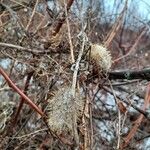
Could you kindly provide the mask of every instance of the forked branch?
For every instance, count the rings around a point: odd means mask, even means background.
[[[37,107],[37,105],[32,102],[19,88],[15,85],[5,72],[0,66],[0,73],[5,79],[9,85],[11,87],[26,101],[32,108],[42,116],[44,116],[44,114],[41,109]]]

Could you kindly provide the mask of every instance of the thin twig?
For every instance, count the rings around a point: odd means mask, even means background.
[[[146,26],[137,38],[135,42],[129,50],[128,53],[114,60],[113,63],[117,62],[122,59],[128,56],[135,51],[138,44],[141,39],[146,32],[147,30]]]
[[[107,36],[105,40],[104,46],[105,45],[107,47],[109,47],[112,41],[118,32],[118,31],[121,27],[123,18],[126,10],[127,10],[128,4],[128,0],[126,0],[124,7],[121,13],[117,19],[117,20],[109,34]]]
[[[25,29],[27,31],[28,30],[32,20],[33,20],[33,18],[35,14],[36,8],[38,4],[38,2],[40,1],[36,0],[36,2],[33,10],[31,16],[27,25]]]
[[[78,56],[78,58],[75,65],[75,68],[73,76],[72,89],[72,94],[74,98],[75,96],[75,91],[77,80],[77,76],[79,68],[79,65],[83,54],[85,43],[85,38],[84,36],[82,46]]]
[[[75,61],[73,50],[73,46],[71,38],[71,34],[69,21],[68,16],[67,8],[66,4],[66,0],[64,0],[65,8],[66,20],[68,32],[68,36],[69,40],[70,48],[71,55],[72,63],[76,62]]]
[[[77,80],[77,76],[79,68],[79,65],[83,54],[85,43],[85,38],[84,36],[82,46],[78,56],[78,58],[75,65],[75,69],[73,75],[72,87],[72,91],[73,103],[76,103],[74,101],[75,97],[76,87]],[[77,119],[75,114],[73,114],[73,121],[74,119],[73,123],[74,122],[73,126],[74,132],[74,136],[77,148],[79,145],[79,136],[77,130]]]
[[[26,134],[22,136],[16,136],[11,139],[21,139],[27,137],[31,137],[29,136],[35,135],[40,132],[47,131],[49,129],[47,128],[42,128],[44,129],[40,129],[35,131],[28,134]]]
[[[128,145],[135,134],[141,123],[144,117],[143,113],[142,115],[141,113],[140,115],[137,120],[136,120],[134,125],[128,134],[124,139],[125,142],[121,145],[121,147],[122,149],[126,147]],[[150,83],[149,83],[146,89],[145,99],[143,109],[144,112],[149,106],[150,104]]]
[[[123,99],[116,95],[116,97],[129,106],[131,106],[133,108],[138,112],[144,115],[146,119],[150,120],[149,115],[148,117],[148,113],[147,113],[135,105]],[[106,87],[104,85],[102,88],[107,92],[109,92],[112,96],[113,94],[113,92]]]
[[[24,98],[22,97],[21,96],[21,100],[18,108],[16,114],[14,118],[13,126],[14,128],[17,122],[18,117],[23,106],[24,102]],[[25,84],[23,93],[24,92],[26,95],[27,93],[27,92],[29,85],[30,80],[34,72],[33,70],[32,72],[28,73],[28,74]]]
[[[0,46],[5,47],[17,49],[22,51],[29,52],[29,53],[37,55],[41,54],[45,54],[48,53],[46,54],[50,53],[50,50],[39,50],[35,49],[27,48],[21,46],[8,43],[6,43],[0,42]]]
[[[121,148],[120,147],[120,143],[121,137],[120,139],[121,131],[121,113],[119,107],[118,109],[118,125],[117,132],[118,138],[117,145],[117,149]],[[114,97],[117,105],[117,107],[119,103],[119,99],[117,98],[112,86],[110,81],[109,79],[109,83]]]

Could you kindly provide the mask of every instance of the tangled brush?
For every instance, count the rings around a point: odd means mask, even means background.
[[[99,69],[107,72],[108,71],[110,70],[112,63],[112,58],[109,51],[102,45],[95,44],[91,44],[91,54],[90,52],[91,59],[98,68]]]
[[[10,116],[11,116],[13,112],[13,108],[15,104],[12,102],[10,102],[0,101],[0,132],[1,134],[4,130],[6,126],[6,123],[10,120]]]
[[[63,133],[68,134],[72,136],[73,134],[73,126],[74,122],[73,115],[76,115],[77,121],[79,121],[82,115],[84,107],[85,100],[82,95],[78,92],[76,92],[75,99],[72,98],[71,88],[68,86],[64,86],[66,87],[63,87],[56,92],[54,97],[50,100],[49,101],[47,112],[48,112],[48,124],[51,130],[57,134],[58,135],[62,134]]]

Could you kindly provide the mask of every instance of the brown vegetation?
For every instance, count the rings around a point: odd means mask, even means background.
[[[149,24],[138,17],[138,13],[131,15],[130,11],[135,12],[129,4],[127,0],[124,3],[120,0],[114,4],[114,8],[112,14],[108,16],[105,2],[97,0],[83,1],[68,0],[62,1],[32,0],[1,0],[0,5],[0,106],[0,149],[13,149],[17,150],[24,149],[38,149],[42,150],[51,149],[111,149],[148,149],[149,144],[148,141],[150,131],[149,126],[150,117],[149,113],[150,91],[150,49]],[[120,6],[123,6],[120,11]]]

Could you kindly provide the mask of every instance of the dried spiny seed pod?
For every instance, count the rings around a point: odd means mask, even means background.
[[[74,122],[73,119],[73,115],[76,115],[77,120],[79,121],[82,115],[84,107],[85,100],[86,99],[81,96],[80,92],[76,92],[76,95],[74,100],[72,97],[71,88],[68,86],[64,86],[66,87],[63,87],[55,93],[55,95],[49,102],[47,109],[48,118],[48,122],[50,129],[58,135],[59,135],[62,133],[68,134],[72,136],[73,134],[73,126]]]
[[[91,44],[91,52],[90,57],[91,55],[91,60],[95,63],[98,68],[99,69],[105,71],[109,71],[109,70],[111,67],[112,63],[112,59],[109,51],[102,45],[95,44]]]

